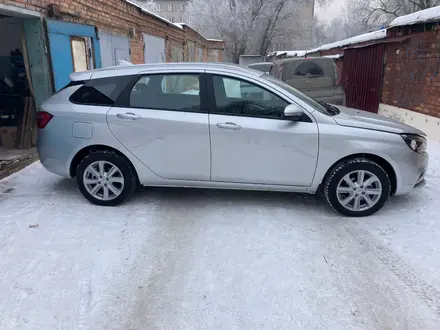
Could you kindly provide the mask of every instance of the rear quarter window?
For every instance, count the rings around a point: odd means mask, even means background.
[[[128,83],[133,80],[133,76],[118,76],[116,77],[102,78],[89,80],[86,83],[73,93],[69,99],[72,103],[85,105],[106,106],[112,106]]]
[[[314,60],[310,59],[306,59],[301,61],[293,61],[285,63],[286,68],[283,73],[282,80],[285,81],[295,78],[308,77],[312,78],[325,77],[335,77],[334,65],[334,61],[320,58]]]

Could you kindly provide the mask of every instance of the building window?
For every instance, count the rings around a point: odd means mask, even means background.
[[[71,38],[72,55],[74,72],[76,72],[85,71],[89,69],[88,62],[88,56],[86,40],[83,38],[75,37]]]
[[[175,19],[174,17],[169,17],[169,19],[168,20],[173,23],[174,23]]]
[[[181,4],[179,6],[179,11],[184,11],[184,6],[185,5]]]
[[[155,7],[155,11],[162,11],[162,5],[160,4],[156,4]]]
[[[173,11],[173,4],[168,4],[168,11]]]

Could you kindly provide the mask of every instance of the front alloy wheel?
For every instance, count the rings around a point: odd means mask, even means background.
[[[391,190],[391,184],[387,173],[380,165],[370,160],[362,158],[357,158],[340,163],[334,169],[325,183],[324,191],[327,199],[331,206],[337,211],[345,215],[357,217],[367,216],[373,214],[382,208],[388,200]]]
[[[349,210],[354,211],[364,211],[369,209],[376,205],[382,194],[382,185],[378,177],[369,171],[361,170],[353,171],[344,176],[340,181],[337,187],[337,196],[339,203]]]

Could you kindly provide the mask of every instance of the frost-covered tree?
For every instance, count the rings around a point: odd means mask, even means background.
[[[153,12],[155,11],[156,6],[156,2],[153,0],[130,0],[133,2],[137,4],[142,6],[144,8]]]
[[[359,0],[359,2],[353,1],[347,1],[342,10],[340,16],[329,21],[323,21],[316,17],[315,16],[314,31],[314,46],[319,46],[328,43],[330,43],[348,38],[358,35],[380,29],[380,24],[369,23],[368,24],[360,14],[363,8],[364,10],[363,1]]]
[[[357,8],[357,15],[363,19],[366,24],[386,24],[395,18],[404,15],[410,14],[414,12],[426,9],[440,5],[440,0],[355,0],[352,1]]]
[[[245,54],[255,54],[266,55],[272,45],[281,43],[287,47],[299,49],[300,40],[304,44],[312,40],[312,26],[313,16],[305,18],[302,10],[308,5],[313,13],[314,0],[189,0],[186,12],[188,24],[206,37],[224,39],[227,51],[234,62],[238,62],[239,56]],[[331,0],[318,0],[323,3]]]

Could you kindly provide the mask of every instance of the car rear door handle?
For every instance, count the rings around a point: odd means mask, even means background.
[[[133,113],[119,113],[115,116],[117,116],[117,118],[127,120],[136,120],[140,119],[140,116]]]
[[[232,122],[227,122],[225,123],[219,123],[218,122],[217,127],[223,129],[236,130],[240,130],[241,128],[242,127]]]

